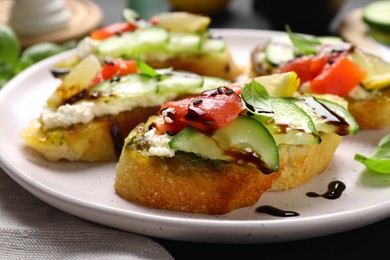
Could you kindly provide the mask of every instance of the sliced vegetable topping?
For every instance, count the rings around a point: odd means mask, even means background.
[[[101,69],[94,79],[93,80],[90,86],[90,87],[94,86],[103,81],[105,81],[113,78],[116,76],[120,76],[138,72],[137,66],[135,61],[131,60],[126,60],[118,59],[114,61],[109,60],[105,60],[103,65]]]
[[[241,99],[232,89],[225,87],[219,87],[218,89],[210,90],[203,92],[199,97],[193,98],[189,98],[179,101],[169,102],[161,107],[159,114],[163,116],[164,120],[163,124],[158,124],[157,128],[161,134],[167,131],[173,133],[179,133],[185,126],[190,125],[204,132],[209,133],[225,126],[235,119],[244,109]]]
[[[254,80],[250,83],[243,86],[242,97],[247,107],[251,112],[256,114],[258,119],[264,124],[276,124],[278,128],[277,132],[285,133],[286,128],[298,130],[312,135],[320,140],[320,138],[312,120],[308,114],[292,102],[287,99],[270,96],[264,86]]]
[[[262,77],[255,78],[249,83],[242,83],[241,97],[230,88],[226,87],[221,87],[203,92],[200,96],[177,101],[169,102],[161,107],[159,113],[161,117],[154,119],[153,125],[161,135],[166,134],[170,136],[169,147],[175,151],[180,151],[190,153],[213,160],[220,160],[253,165],[266,174],[279,170],[279,144],[301,145],[306,144],[317,144],[322,142],[318,132],[327,133],[334,133],[340,135],[356,134],[358,130],[358,125],[352,116],[343,106],[325,99],[310,97],[290,97],[284,98],[271,96],[260,82],[275,84],[291,84],[289,80],[285,82],[286,76],[290,77],[296,73],[280,74],[262,81]],[[283,86],[270,86],[269,90],[283,89]]]
[[[93,39],[98,40],[103,40],[112,36],[120,34],[137,29],[137,27],[135,24],[127,22],[118,22],[106,26],[100,29],[95,30],[90,33],[90,37]]]
[[[317,93],[323,94],[327,93],[329,94],[333,94],[344,97],[364,79],[367,74],[357,64],[353,62],[345,56],[338,59],[333,63],[324,67],[320,74],[311,81],[310,86],[313,91]]]
[[[166,13],[161,13],[151,18],[149,21],[151,24],[159,26],[170,31],[183,32],[201,32],[205,31],[208,27],[211,21],[210,17],[190,13],[184,12],[168,12]]]
[[[300,79],[297,74],[293,71],[279,74],[273,74],[259,77],[255,78],[255,82],[256,81],[265,87],[270,96],[279,97],[289,97],[293,96],[298,89],[300,85]]]

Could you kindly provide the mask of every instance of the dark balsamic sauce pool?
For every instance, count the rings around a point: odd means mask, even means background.
[[[321,197],[326,199],[333,200],[340,198],[343,192],[346,188],[346,186],[343,182],[339,181],[333,181],[328,184],[328,189],[325,193],[321,194],[319,194],[315,192],[308,192],[307,191],[306,196],[314,198],[315,197]],[[258,213],[265,213],[273,216],[282,217],[293,217],[301,215],[297,212],[288,210],[284,210],[268,205],[263,205],[258,207],[254,210]]]
[[[273,216],[282,217],[290,217],[299,216],[300,214],[296,212],[292,211],[288,211],[279,209],[275,207],[267,205],[265,205],[257,207],[255,211],[259,213],[265,213]]]
[[[326,192],[323,194],[318,194],[314,192],[309,192],[305,194],[309,197],[323,197],[323,198],[332,200],[337,199],[340,197],[344,190],[345,190],[346,186],[343,182],[339,181],[333,181],[329,183],[327,192]]]

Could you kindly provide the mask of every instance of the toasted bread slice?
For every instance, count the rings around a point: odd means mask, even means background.
[[[360,129],[375,129],[384,128],[390,126],[390,118],[388,115],[388,111],[390,111],[390,92],[388,90],[381,95],[376,96],[375,98],[365,99],[356,99],[348,98],[348,109],[355,118],[359,125]]]
[[[280,175],[272,186],[272,190],[288,190],[299,186],[310,181],[312,178],[321,173],[327,168],[333,157],[335,152],[341,141],[342,137],[336,134],[321,134],[322,143],[318,144],[292,145],[283,144],[279,145],[281,162],[281,168]],[[322,158],[319,160],[319,155]]]
[[[235,209],[254,205],[259,199],[263,193],[270,189],[274,181],[278,177],[279,173],[264,174],[253,166],[224,162],[216,163],[210,160],[204,160],[192,154],[178,153],[174,158],[162,158],[155,156],[147,156],[140,151],[129,149],[124,149],[118,164],[115,184],[115,188],[118,194],[127,200],[139,203],[148,207],[168,210],[210,214],[225,214]]]
[[[158,111],[159,107],[146,107],[144,108],[138,108],[128,112],[123,112],[116,116],[107,116],[99,118],[87,124],[79,124],[73,125],[67,128],[57,128],[45,130],[42,124],[39,120],[34,120],[22,131],[21,136],[25,143],[32,148],[40,153],[45,158],[50,161],[58,161],[63,159],[71,161],[85,161],[89,162],[110,161],[114,161],[118,159],[125,138],[132,129],[138,124],[146,120],[150,115],[154,114]]]
[[[154,208],[169,210],[211,214],[224,214],[236,209],[255,205],[263,194],[269,190],[285,190],[293,188],[305,183],[324,171],[330,162],[342,138],[335,134],[323,134],[321,144],[289,145],[280,145],[280,171],[269,174],[265,174],[255,167],[250,165],[204,159],[194,154],[181,152],[170,158],[150,156],[140,147],[136,150],[134,146],[125,146],[118,163],[115,184],[116,192],[122,197],[130,201]],[[141,135],[147,130],[141,125],[135,129]],[[322,159],[318,160],[319,153]]]

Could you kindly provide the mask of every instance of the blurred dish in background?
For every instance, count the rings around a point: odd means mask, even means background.
[[[9,24],[18,35],[29,36],[41,35],[59,30],[65,27],[69,21],[71,16],[70,12],[65,4],[65,0],[37,0],[33,1],[29,0],[14,0],[11,9],[9,19]]]
[[[228,5],[230,1],[228,0],[167,0],[168,2],[175,11],[183,11],[201,14],[211,15],[223,11]]]
[[[366,23],[367,27],[367,33],[373,38],[377,41],[385,44],[390,45],[390,1],[377,1],[367,4],[363,9],[362,19]]]
[[[45,33],[37,35],[22,35],[22,33],[18,33],[19,39],[23,48],[30,46],[33,44],[41,42],[48,42],[63,43],[75,39],[79,39],[89,34],[90,31],[97,28],[101,25],[103,16],[101,9],[93,2],[86,0],[81,1],[77,0],[65,0],[65,4],[66,8],[70,14],[69,20],[67,22],[64,27],[58,28],[52,31],[46,31]],[[0,3],[0,23],[11,25],[11,12],[13,1],[11,0],[2,0]],[[35,1],[29,1],[25,0],[20,3],[28,2],[28,6],[32,5],[32,3],[43,10],[44,8]],[[45,23],[44,27],[54,27]],[[40,31],[46,30],[41,28]],[[25,19],[32,17],[28,16]],[[61,18],[55,18],[59,20]]]
[[[363,8],[358,8],[353,10],[348,14],[345,17],[342,21],[339,28],[339,32],[340,36],[344,38],[347,41],[360,46],[368,48],[383,55],[383,57],[389,57],[390,53],[390,47],[380,43],[375,40],[368,33],[368,28],[367,24],[363,20]]]
[[[294,32],[318,35],[328,35],[330,30],[329,29],[330,24],[342,7],[344,3],[344,0],[322,0],[312,1],[300,0],[288,1],[266,0],[254,0],[254,9],[266,17],[271,23],[274,30],[278,30],[285,31],[285,26],[289,25]]]

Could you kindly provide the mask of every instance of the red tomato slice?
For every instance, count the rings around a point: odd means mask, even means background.
[[[363,80],[366,75],[366,72],[360,68],[357,64],[350,60],[349,60],[347,56],[342,56],[335,61],[335,62],[331,64],[326,66],[318,76],[311,81],[310,86],[313,91],[320,94],[333,94],[338,95],[344,97],[355,87]]]
[[[106,26],[100,29],[95,30],[90,33],[90,37],[93,39],[98,40],[103,40],[117,34],[123,33],[128,31],[132,31],[138,28],[137,27],[137,26],[133,24],[126,22],[117,22],[119,23],[114,23]]]
[[[222,87],[217,89],[207,91],[201,94],[200,96],[172,102],[163,105],[159,113],[165,118],[165,125],[156,127],[159,133],[165,133],[167,130],[174,134],[179,132],[188,125],[191,125],[204,132],[209,133],[225,126],[235,119],[244,108],[241,99],[232,89]]]
[[[135,61],[131,60],[125,60],[119,59],[112,62],[105,61],[100,71],[95,77],[90,86],[90,87],[94,86],[99,83],[110,79],[116,76],[120,76],[139,72]]]
[[[321,56],[303,56],[285,64],[280,67],[280,71],[281,73],[293,71],[297,73],[297,74],[300,79],[301,83],[303,83],[311,80],[322,70],[323,66],[327,63],[328,59],[323,55],[319,55]]]

